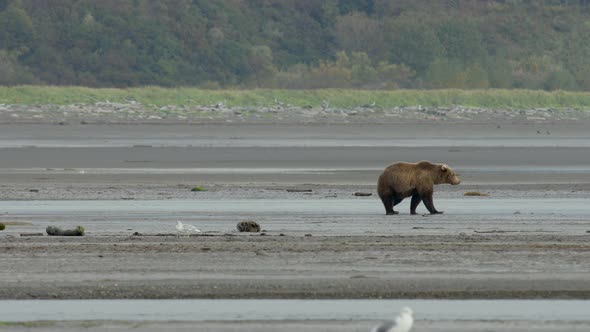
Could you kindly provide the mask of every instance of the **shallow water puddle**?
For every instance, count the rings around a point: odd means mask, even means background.
[[[68,201],[0,201],[0,213],[33,215],[42,214],[52,215],[57,214],[73,214],[86,212],[117,213],[125,212],[130,213],[160,212],[165,213],[184,212],[218,214],[283,214],[305,215],[309,214],[318,215],[379,215],[383,214],[381,203],[376,197],[364,199],[339,199],[335,200],[321,199],[254,199],[220,200],[160,200],[128,201],[124,200]],[[480,215],[485,214],[503,215],[510,214],[531,214],[590,215],[590,207],[587,199],[516,198],[504,199],[498,198],[466,197],[453,199],[435,199],[435,205],[442,210],[455,215],[476,214]],[[402,202],[396,209],[406,212],[409,202]],[[421,205],[417,212],[427,213]]]
[[[368,320],[388,318],[405,306],[411,307],[414,311],[416,320],[452,321],[457,320],[532,320],[555,321],[590,321],[590,300],[585,300],[5,300],[0,302],[0,321],[71,320],[142,320],[165,321],[223,321],[246,320]]]

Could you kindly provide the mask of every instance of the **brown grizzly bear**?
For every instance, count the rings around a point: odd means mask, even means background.
[[[460,184],[460,179],[448,165],[444,164],[434,164],[428,161],[421,161],[417,163],[398,162],[388,166],[379,177],[377,189],[380,197],[384,205],[387,215],[397,214],[393,207],[398,204],[406,197],[412,197],[410,210],[411,214],[416,214],[416,208],[422,200],[425,206],[431,214],[444,213],[435,209],[433,202],[433,186],[436,184],[441,184],[445,183],[455,185]]]

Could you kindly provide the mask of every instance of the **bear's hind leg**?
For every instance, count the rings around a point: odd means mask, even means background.
[[[416,212],[417,205],[418,206],[422,199],[422,197],[417,193],[416,193],[412,195],[411,204],[410,208],[411,207],[410,211],[412,215],[418,214]]]
[[[391,215],[398,214],[398,212],[393,210],[394,203],[393,199],[393,195],[389,194],[385,195],[380,195],[380,197],[382,201],[386,211],[386,215]]]

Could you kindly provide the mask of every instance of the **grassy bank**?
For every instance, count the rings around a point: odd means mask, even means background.
[[[330,107],[351,108],[373,103],[380,107],[409,106],[444,106],[459,105],[472,107],[503,108],[515,109],[522,108],[590,108],[590,93],[582,92],[515,90],[408,90],[382,91],[326,89],[318,90],[205,90],[193,88],[169,88],[149,87],[122,89],[98,89],[78,87],[30,86],[18,86],[16,87],[0,87],[0,104],[66,104],[104,102],[128,102],[133,100],[145,105],[209,105],[222,102],[229,106],[272,106],[279,102],[301,107],[308,106],[319,107],[324,100],[329,102]]]

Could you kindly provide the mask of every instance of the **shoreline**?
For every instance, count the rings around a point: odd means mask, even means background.
[[[300,107],[279,103],[273,106],[258,107],[252,106],[228,106],[223,103],[208,106],[194,105],[167,105],[163,106],[145,105],[135,102],[124,103],[108,102],[98,102],[86,104],[54,105],[41,105],[0,104],[0,124],[49,124],[65,126],[72,125],[158,125],[241,124],[419,124],[494,124],[498,125],[513,124],[553,124],[557,123],[573,125],[590,122],[590,110],[570,108],[559,109],[549,108],[520,108],[514,109],[458,106],[388,106],[326,107],[312,106]]]

